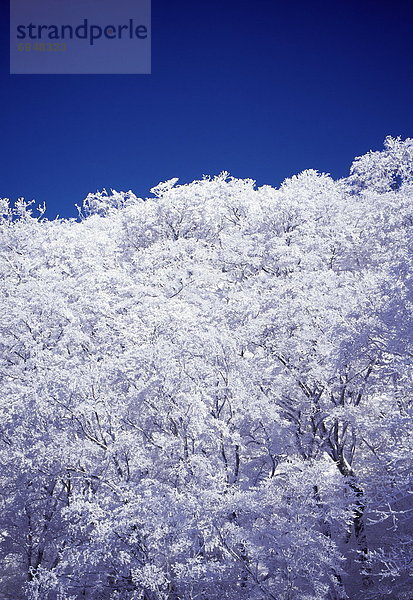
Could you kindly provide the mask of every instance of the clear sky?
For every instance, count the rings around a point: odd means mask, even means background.
[[[328,1],[230,0],[188,1],[152,0],[152,75],[9,75],[8,24],[8,0],[1,0],[0,101],[1,170],[0,195],[15,198],[21,196],[48,204],[47,216],[76,216],[75,203],[80,203],[89,192],[102,188],[133,191],[143,197],[159,182],[177,176],[182,183],[227,169],[233,176],[254,178],[258,184],[278,185],[284,178],[311,167],[338,177],[346,175],[353,157],[381,147],[386,135],[413,137],[413,2],[393,0],[334,0]]]

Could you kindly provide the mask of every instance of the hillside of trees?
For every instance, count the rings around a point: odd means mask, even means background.
[[[49,220],[31,203],[0,200],[0,600],[383,600],[413,600],[413,370],[413,139],[388,138],[383,149],[355,159],[348,177],[337,180],[309,169],[285,181],[277,188],[223,174],[180,186],[175,178],[152,189],[150,198],[140,199],[131,192],[104,192],[89,195],[79,209],[79,218]]]

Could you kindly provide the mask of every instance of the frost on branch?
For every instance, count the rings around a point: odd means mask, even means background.
[[[126,193],[124,192],[118,192],[112,189],[110,195],[105,188],[102,192],[98,192],[88,195],[83,202],[82,208],[79,208],[80,215],[89,216],[94,214],[102,216],[108,216],[112,210],[123,208],[140,200],[130,191]]]
[[[77,219],[49,221],[22,199],[13,207],[1,199],[0,427],[1,493],[0,532],[0,599],[11,600],[377,600],[410,598],[413,548],[412,409],[412,140],[386,139],[385,149],[355,160],[350,177],[339,181],[310,169],[285,181],[278,189],[222,174],[179,186],[176,178],[152,188],[153,198],[139,199],[131,192],[104,192],[88,195]]]

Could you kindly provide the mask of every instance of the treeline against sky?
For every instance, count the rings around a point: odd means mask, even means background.
[[[153,188],[151,199],[113,191],[88,195],[76,219],[50,221],[21,199],[14,207],[1,200],[0,479],[0,599],[5,600],[312,600],[407,600],[411,595],[413,549],[412,428],[413,295],[412,262],[413,224],[413,140],[386,139],[384,150],[356,158],[349,177],[336,181],[311,169],[285,181],[279,189],[221,175],[182,186],[172,179]]]

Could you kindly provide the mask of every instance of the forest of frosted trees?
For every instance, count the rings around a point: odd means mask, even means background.
[[[347,178],[336,180],[310,169],[285,181],[278,189],[222,175],[179,186],[176,179],[157,185],[148,199],[114,191],[90,194],[79,209],[79,218],[46,220],[43,210],[19,200],[14,206],[2,199],[0,235],[0,379],[0,600],[411,600],[413,596],[413,494],[412,477],[413,427],[413,139],[386,138],[384,149],[356,159]]]

